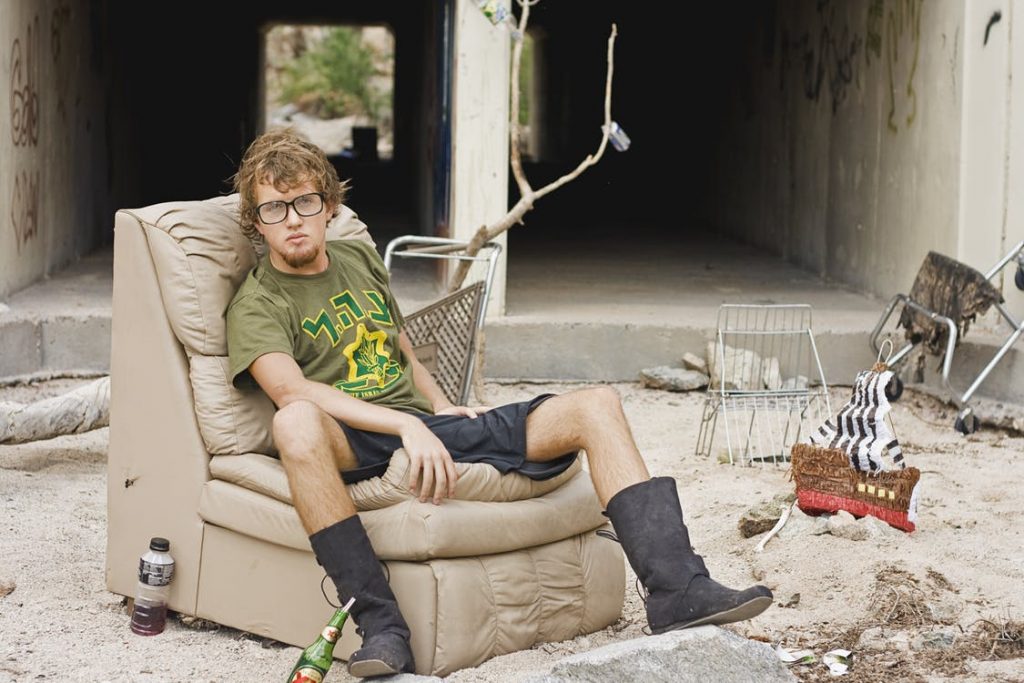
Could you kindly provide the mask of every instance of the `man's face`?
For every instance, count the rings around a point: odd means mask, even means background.
[[[295,205],[286,207],[287,214],[283,221],[267,224],[258,216],[256,226],[268,245],[272,264],[280,271],[296,274],[315,274],[323,271],[328,265],[325,248],[327,223],[334,209],[324,202],[322,210],[314,215],[301,216]],[[309,180],[298,185],[278,190],[269,178],[269,182],[257,184],[255,191],[257,207],[276,201],[289,202],[318,191]],[[304,208],[303,213],[310,213],[304,201],[299,207]]]

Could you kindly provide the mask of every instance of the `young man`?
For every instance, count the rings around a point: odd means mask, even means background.
[[[617,394],[609,388],[592,388],[489,409],[452,406],[414,355],[382,263],[372,246],[355,240],[325,242],[327,223],[344,199],[345,186],[320,150],[288,130],[265,133],[249,146],[235,179],[243,230],[266,241],[267,253],[240,288],[226,313],[232,379],[243,382],[249,374],[279,407],[272,427],[295,505],[317,559],[335,583],[340,599],[357,598],[352,610],[364,641],[348,662],[350,674],[361,677],[408,671],[414,668],[407,627],[344,484],[384,472],[393,450],[404,446],[413,467],[412,490],[436,505],[455,494],[458,483],[453,461],[487,462],[503,472],[516,471],[538,480],[563,472],[585,448],[595,489],[612,522],[629,561],[649,593],[645,604],[652,633],[705,624],[721,624],[753,617],[772,603],[769,589],[759,586],[736,592],[711,580],[702,559],[692,551],[673,479],[651,478],[634,442]]]

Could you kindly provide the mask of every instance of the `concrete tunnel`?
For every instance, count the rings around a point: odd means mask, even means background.
[[[876,298],[907,290],[926,251],[935,249],[984,269],[1020,236],[1024,194],[1010,192],[1024,159],[1012,122],[1023,79],[1009,79],[1014,67],[1024,67],[1024,49],[1010,39],[1014,4],[897,0],[701,3],[669,13],[662,7],[598,0],[582,4],[547,1],[533,8],[530,34],[534,50],[527,174],[536,188],[575,166],[599,141],[608,30],[618,24],[612,113],[633,141],[625,154],[609,150],[598,166],[542,201],[508,237],[507,287],[491,310],[514,315],[588,291],[609,292],[614,306],[653,301],[659,316],[684,315],[659,304],[691,300],[713,305],[737,297],[752,301],[786,298],[786,281],[808,277],[797,293],[819,289],[816,279]],[[35,67],[40,130],[57,131],[35,149],[6,140],[0,158],[16,180],[21,168],[70,154],[80,172],[38,181],[56,202],[35,212],[35,233],[20,221],[25,193],[9,187],[13,209],[1,256],[0,294],[6,295],[112,241],[112,213],[116,208],[222,194],[245,146],[262,129],[262,35],[267,26],[279,24],[386,24],[395,35],[394,158],[382,163],[337,158],[339,173],[354,180],[350,201],[381,244],[401,233],[464,236],[479,220],[453,217],[462,198],[480,194],[492,213],[518,196],[507,166],[502,83],[507,81],[507,30],[487,24],[471,0],[360,2],[249,3],[237,8],[189,0],[162,7],[114,0],[76,8],[56,0],[46,3],[14,2],[4,23],[8,41],[35,48],[37,66],[10,60],[11,109]],[[881,306],[868,299],[856,305],[865,320]],[[476,141],[496,150],[473,159]],[[483,95],[470,82],[496,86]]]

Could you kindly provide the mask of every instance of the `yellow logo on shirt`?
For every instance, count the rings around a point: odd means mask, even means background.
[[[392,359],[386,348],[387,334],[383,331],[370,332],[363,323],[359,323],[355,340],[341,351],[348,362],[347,379],[337,382],[334,386],[360,399],[378,394],[401,377],[402,371],[398,362]]]

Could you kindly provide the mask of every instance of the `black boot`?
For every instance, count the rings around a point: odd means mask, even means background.
[[[318,562],[333,580],[342,603],[354,597],[351,613],[358,626],[357,631],[363,638],[362,647],[352,654],[348,662],[349,673],[357,678],[413,672],[415,667],[409,643],[410,632],[358,516],[353,516],[310,535],[310,542]]]
[[[607,512],[630,564],[647,590],[646,609],[650,631],[655,634],[678,629],[708,624],[724,624],[751,618],[765,610],[772,603],[772,592],[764,586],[755,586],[742,591],[729,589],[711,579],[702,558],[693,552],[683,519],[675,482],[672,478],[660,477],[624,488],[608,502]]]

